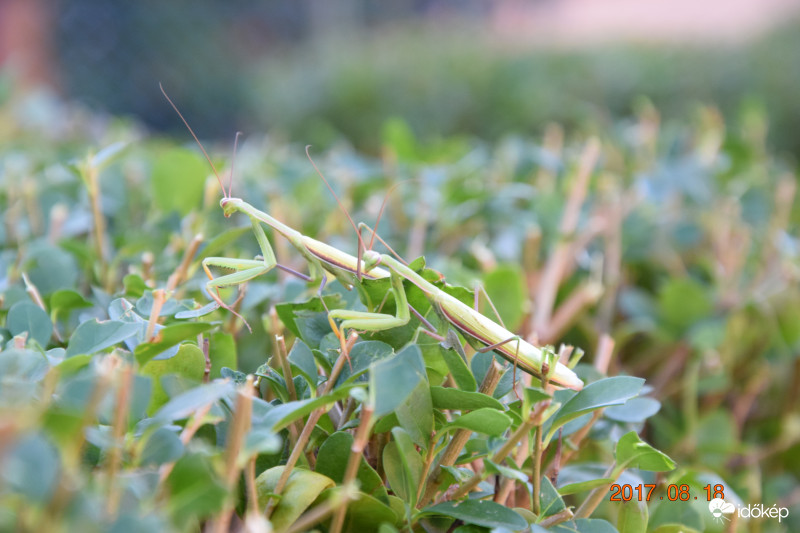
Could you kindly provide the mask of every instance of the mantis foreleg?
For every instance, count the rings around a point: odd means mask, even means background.
[[[403,284],[403,278],[393,271],[391,277],[391,291],[395,298],[396,306],[396,315],[340,309],[333,310],[329,313],[330,319],[342,319],[341,328],[346,329],[353,329],[365,331],[379,331],[406,325],[410,319],[409,305]]]

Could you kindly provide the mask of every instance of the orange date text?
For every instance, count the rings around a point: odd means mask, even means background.
[[[612,484],[609,489],[611,494],[609,500],[621,502],[634,500],[648,502],[654,499],[659,500],[682,501],[697,500],[698,496],[705,497],[706,501],[710,501],[716,498],[724,499],[724,486],[720,484],[712,485],[706,485],[700,494],[692,494],[689,484],[669,484],[664,486],[666,489],[666,495],[660,494],[654,494],[658,485],[656,484],[641,484],[637,485],[623,484]]]

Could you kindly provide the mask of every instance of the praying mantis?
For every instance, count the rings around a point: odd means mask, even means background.
[[[235,313],[219,296],[218,288],[237,286],[264,274],[277,267],[309,281],[321,278],[320,292],[325,282],[325,272],[330,272],[345,285],[356,287],[364,294],[360,286],[362,279],[390,279],[390,290],[396,301],[396,311],[394,315],[376,312],[336,309],[329,311],[329,318],[335,329],[335,320],[341,320],[339,328],[366,331],[380,331],[405,325],[409,322],[412,313],[421,319],[425,333],[442,340],[429,323],[409,305],[403,283],[405,279],[422,291],[446,323],[451,324],[465,335],[485,346],[481,351],[494,350],[517,367],[556,386],[581,390],[583,383],[572,370],[560,362],[556,362],[554,368],[547,368],[545,352],[429,282],[402,262],[387,254],[381,254],[364,245],[360,231],[367,226],[360,223],[358,228],[346,212],[345,213],[358,236],[360,258],[353,256],[295,230],[239,198],[230,197],[230,185],[227,191],[209,156],[183,116],[162,87],[162,92],[188,129],[211,166],[224,193],[220,205],[226,218],[238,212],[248,216],[261,253],[254,259],[237,259],[222,257],[207,257],[201,262],[209,281],[205,284],[209,294],[216,304]],[[262,224],[266,224],[286,238],[308,263],[311,277],[295,271],[278,263]],[[233,270],[231,274],[214,277],[209,267]],[[311,162],[344,211],[343,206],[322,174]],[[375,230],[370,229],[374,239],[377,234]]]

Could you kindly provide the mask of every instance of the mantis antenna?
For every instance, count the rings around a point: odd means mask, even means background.
[[[243,133],[237,131],[235,137],[234,142],[233,153],[230,170],[229,177],[228,191],[227,192],[228,197],[232,197],[232,182],[234,174],[234,167],[238,146],[238,142],[240,137]],[[225,193],[224,188],[223,189],[223,193]]]
[[[388,203],[388,200],[392,192],[401,185],[413,180],[404,180],[393,185],[389,188],[385,195],[376,220],[374,228],[371,228],[365,224],[359,224],[359,227],[366,227],[372,233],[368,250],[372,250],[376,238],[381,243],[386,247],[388,251],[402,263],[408,267],[408,264],[390,245],[383,240],[377,232],[378,226]]]
[[[159,87],[162,93],[172,107],[180,118],[200,148],[206,159],[210,165],[214,173],[223,192],[224,198],[230,198],[230,190],[226,191],[226,190],[218,172],[210,157],[194,132],[176,105],[167,94],[161,83],[159,83]],[[235,143],[238,143],[238,132]],[[232,171],[230,180],[232,180]]]
[[[305,150],[307,157],[318,175],[322,180],[335,199],[338,205],[347,218],[356,233],[358,241],[357,279],[361,280],[361,258],[362,250],[364,250],[364,244],[359,231],[355,223],[347,210],[344,206],[340,199],[331,186],[310,155],[310,151],[311,145],[307,145]]]

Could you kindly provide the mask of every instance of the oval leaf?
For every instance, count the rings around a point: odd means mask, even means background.
[[[616,446],[616,460],[618,468],[637,468],[650,471],[659,472],[673,470],[676,465],[672,459],[662,452],[654,448],[640,439],[634,430],[621,437]]]
[[[475,432],[495,436],[501,436],[510,426],[513,420],[509,416],[502,412],[495,409],[487,408],[482,408],[463,415],[457,418],[442,428],[446,431],[455,428],[468,429]]]
[[[453,388],[447,388],[434,386],[430,388],[433,406],[438,409],[473,410],[486,407],[500,410],[504,409],[502,403],[492,397],[482,393],[465,391]]]
[[[138,324],[110,320],[110,321],[99,322],[96,318],[85,322],[78,326],[70,339],[66,354],[66,358],[81,354],[91,355],[116,344],[136,334],[140,329]]]
[[[284,530],[298,519],[301,515],[317,498],[324,490],[335,486],[335,482],[326,476],[318,473],[298,468],[295,468],[291,473],[286,484],[281,493],[281,497],[270,518],[273,527],[278,531]],[[267,505],[270,495],[274,492],[280,477],[286,467],[281,465],[268,469],[256,478],[256,491],[258,495],[258,505],[262,510]]]
[[[413,345],[390,358],[381,360],[371,366],[370,379],[370,393],[373,398],[373,404],[375,408],[375,416],[380,417],[392,412],[408,398],[416,388],[420,382],[426,380],[424,365],[418,346]]]
[[[528,524],[523,517],[511,509],[492,501],[478,500],[467,500],[458,502],[445,502],[423,509],[422,515],[443,515],[460,520],[467,524],[472,524],[490,528],[505,528],[515,531],[528,528]]]
[[[9,311],[7,318],[6,325],[11,334],[15,336],[24,332],[28,332],[28,338],[36,341],[40,346],[45,347],[52,334],[53,326],[49,316],[44,310],[32,302],[28,301],[20,301],[13,305]]]
[[[645,381],[645,379],[627,376],[618,376],[599,380],[590,384],[572,396],[559,410],[556,414],[548,433],[547,442],[551,439],[555,431],[564,424],[586,413],[609,406],[622,404],[639,393]]]
[[[214,327],[212,324],[201,322],[195,323],[180,323],[171,325],[160,329],[152,341],[140,343],[135,349],[135,356],[140,365],[143,365],[162,352],[186,340],[195,338],[199,334],[204,332]]]

